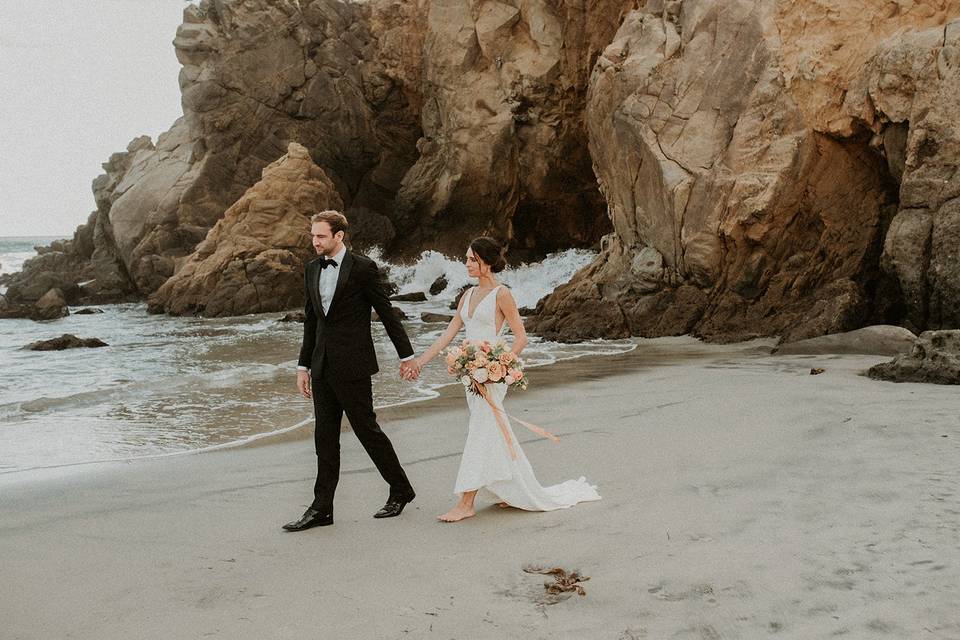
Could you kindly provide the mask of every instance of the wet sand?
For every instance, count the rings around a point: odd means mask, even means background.
[[[859,374],[885,356],[768,356],[762,344],[705,345],[685,338],[643,341],[632,354],[570,361],[535,370],[530,391],[509,396],[508,411],[558,432],[560,445],[518,434],[543,484],[586,475],[605,499],[552,513],[526,513],[481,502],[478,517],[452,526],[434,521],[449,506],[467,419],[460,390],[450,387],[434,400],[379,412],[419,495],[399,519],[375,520],[370,517],[386,498],[386,487],[351,434],[344,435],[342,472],[334,526],[289,535],[278,527],[299,514],[310,499],[314,458],[306,428],[251,447],[61,472],[13,474],[0,477],[0,556],[3,560],[0,605],[3,638],[705,638],[960,638],[960,505],[960,400],[954,387],[874,382]],[[522,571],[528,565],[557,566],[587,574],[586,596],[552,601],[542,587],[551,578]],[[827,370],[811,377],[811,366]]]

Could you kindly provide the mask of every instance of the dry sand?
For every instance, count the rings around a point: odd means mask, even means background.
[[[524,438],[526,450],[544,485],[584,474],[598,486],[604,500],[553,513],[528,513],[481,504],[477,518],[450,526],[433,519],[448,508],[465,430],[465,409],[455,388],[433,401],[380,412],[419,495],[400,518],[381,521],[369,517],[386,499],[386,488],[351,434],[343,436],[343,470],[333,526],[289,535],[278,527],[300,513],[310,498],[314,460],[307,435],[267,445],[54,473],[0,475],[0,638],[6,639],[567,638],[960,638],[960,398],[956,387],[874,382],[858,374],[884,356],[767,356],[757,344],[708,346],[684,338],[645,341],[630,355],[565,362],[534,372],[530,391],[510,396],[507,409],[558,431],[561,444]],[[559,566],[589,574],[585,596],[544,604],[544,576],[523,573],[526,565]],[[827,371],[811,377],[813,365]]]

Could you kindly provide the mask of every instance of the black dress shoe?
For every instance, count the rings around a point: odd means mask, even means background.
[[[302,516],[298,520],[285,524],[282,528],[287,531],[300,531],[319,526],[328,526],[333,524],[333,518],[332,513],[322,513],[312,508],[308,508]]]
[[[399,516],[402,512],[406,504],[412,502],[415,497],[415,493],[411,491],[409,494],[398,496],[391,496],[386,503],[378,512],[374,514],[373,518],[387,518]]]

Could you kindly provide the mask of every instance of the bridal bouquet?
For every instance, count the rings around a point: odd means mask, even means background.
[[[492,345],[486,341],[478,341],[464,340],[461,345],[448,348],[446,355],[447,371],[474,393],[478,395],[482,395],[479,385],[494,383],[502,383],[517,389],[526,389],[528,383],[524,375],[522,362],[501,340]]]

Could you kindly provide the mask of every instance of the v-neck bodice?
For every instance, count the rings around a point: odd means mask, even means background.
[[[494,343],[499,336],[499,332],[496,327],[496,300],[497,292],[502,285],[498,285],[491,290],[477,305],[471,317],[470,310],[473,296],[477,289],[476,287],[470,289],[465,295],[467,296],[461,309],[461,316],[466,329],[466,339],[471,340],[484,340]]]

